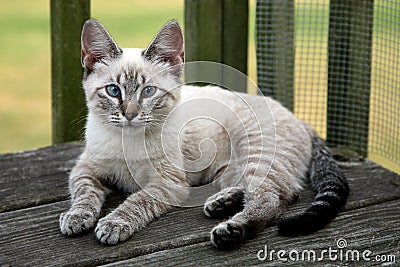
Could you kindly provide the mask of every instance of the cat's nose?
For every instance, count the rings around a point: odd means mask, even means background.
[[[124,101],[121,107],[121,112],[124,117],[129,121],[130,121],[133,119],[137,116],[140,109],[140,107],[139,103],[135,100],[130,100],[128,101]]]
[[[130,121],[138,115],[138,113],[134,112],[128,112],[124,114],[123,114],[128,121]]]

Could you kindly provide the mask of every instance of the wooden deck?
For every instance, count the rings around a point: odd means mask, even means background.
[[[97,242],[93,232],[81,237],[67,238],[61,235],[58,222],[59,214],[69,208],[67,185],[68,173],[83,148],[75,143],[71,143],[14,154],[7,154],[0,157],[0,266],[99,265],[119,266],[132,265],[160,266],[183,265],[194,265],[247,266],[251,265],[276,266],[284,263],[277,259],[277,250],[286,250],[287,266],[341,266],[345,265],[356,266],[400,266],[400,180],[399,176],[368,161],[343,163],[343,168],[348,177],[352,192],[345,210],[329,226],[313,235],[294,238],[281,237],[277,234],[275,225],[267,228],[256,238],[247,242],[239,249],[232,251],[220,251],[213,248],[209,241],[209,230],[219,222],[205,217],[201,207],[184,209],[179,208],[155,221],[128,241],[116,246],[105,246]],[[315,250],[317,255],[330,248],[339,252],[335,256],[340,257],[340,250],[345,255],[348,250],[357,250],[360,254],[360,261],[345,261],[345,256],[334,261],[326,254],[323,261],[314,262],[304,261],[292,261],[289,257],[289,251],[297,251],[300,255],[304,250]],[[298,212],[305,208],[312,198],[312,192],[308,190],[301,195],[300,200],[289,208],[291,213]],[[267,259],[260,261],[257,257],[258,252],[265,249],[266,245],[268,249],[268,253],[275,249],[274,260]],[[108,212],[123,199],[115,195],[108,199],[104,212]],[[395,263],[377,261],[376,255],[395,255]],[[347,247],[339,249],[336,242],[340,239],[346,239]],[[370,249],[369,261],[362,259],[362,253]],[[292,252],[292,258],[297,256]]]

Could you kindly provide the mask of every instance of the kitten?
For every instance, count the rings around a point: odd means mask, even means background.
[[[83,87],[85,91],[88,110],[84,151],[70,174],[69,183],[72,204],[70,209],[60,216],[61,233],[69,236],[79,234],[96,226],[95,233],[99,241],[105,244],[116,244],[127,239],[150,222],[175,206],[187,206],[193,198],[193,191],[208,185],[205,190],[219,188],[205,201],[204,210],[206,216],[214,218],[228,218],[211,230],[211,241],[217,248],[226,249],[234,248],[257,233],[272,221],[278,221],[279,232],[284,235],[293,236],[311,233],[322,228],[334,218],[345,204],[349,191],[347,181],[324,143],[308,125],[297,118],[277,102],[270,98],[236,93],[213,86],[200,87],[183,85],[180,77],[184,59],[184,46],[181,28],[175,20],[167,22],[146,49],[121,49],[98,21],[91,19],[84,24],[82,34],[82,65],[84,70]],[[295,199],[307,179],[318,194],[305,212],[293,217],[281,219],[286,206]],[[108,215],[99,220],[100,210],[110,189],[110,183],[130,194],[124,202]],[[208,112],[217,119],[207,119]]]

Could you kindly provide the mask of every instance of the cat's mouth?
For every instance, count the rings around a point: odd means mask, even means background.
[[[160,120],[155,120],[153,116],[150,115],[150,113],[144,113],[138,115],[133,118],[130,119],[120,115],[118,116],[112,116],[108,118],[107,117],[108,124],[109,123],[116,127],[121,128],[140,128]]]
[[[144,127],[145,125],[145,123],[136,121],[130,121],[125,119],[121,121],[118,125],[123,128],[127,128],[132,127],[130,128],[140,127]]]
[[[111,125],[118,128],[137,128],[144,127],[145,125],[145,123],[139,121],[135,121],[131,120],[131,121],[124,119],[116,121],[116,120],[111,121]]]

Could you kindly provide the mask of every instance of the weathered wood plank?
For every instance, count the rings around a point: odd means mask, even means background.
[[[221,44],[223,36],[221,35],[223,23],[221,24],[222,5],[221,1],[207,0],[200,1],[196,0],[185,0],[185,38],[191,41],[185,44],[185,58],[187,62],[200,60],[207,61],[221,62],[222,56]]]
[[[366,250],[372,250],[371,259],[377,255],[397,255],[397,263],[400,259],[398,245],[400,241],[400,222],[399,217],[400,201],[393,201],[342,213],[326,228],[313,235],[294,238],[285,238],[276,234],[276,227],[270,227],[255,239],[246,243],[238,250],[227,252],[219,251],[213,248],[209,241],[173,249],[161,251],[127,260],[106,265],[111,266],[192,266],[195,262],[196,266],[243,266],[243,262],[247,266],[259,265],[266,266],[276,266],[282,264],[286,266],[310,266],[311,262],[315,266],[326,266],[330,263],[336,266],[350,262],[342,261],[330,261],[327,253],[323,261],[315,263],[308,261],[277,261],[276,252],[272,262],[268,258],[264,261],[260,261],[257,257],[258,250],[263,250],[266,244],[270,250],[295,250],[300,252],[304,250],[314,250],[320,255],[322,249],[335,249],[339,251],[336,241],[341,238],[347,240],[347,247],[341,251],[357,250],[361,253]],[[375,261],[370,262],[362,260],[351,262],[351,266],[366,266],[377,265]]]
[[[228,0],[185,0],[185,38],[190,41],[185,44],[185,56],[186,62],[197,61],[208,61],[226,64],[246,74],[247,70],[248,5],[248,0],[238,0],[234,1]],[[234,88],[229,87],[231,78],[235,78],[235,75],[231,75],[222,68],[219,70],[210,72],[206,67],[196,71],[201,71],[203,76],[219,76],[218,84],[223,85],[229,89],[246,92],[246,79],[236,79]],[[205,80],[206,83],[211,81]]]
[[[223,41],[222,51],[223,57],[223,63],[235,68],[245,74],[247,74],[247,63],[248,41],[248,18],[249,0],[238,0],[234,1],[228,0],[222,0],[223,10]],[[246,92],[246,87],[245,86],[241,92]]]
[[[193,249],[200,252],[205,248],[210,255],[214,253],[208,242],[208,233],[219,221],[205,218],[201,207],[188,209],[178,209],[160,218],[138,233],[130,240],[113,248],[102,246],[96,240],[93,233],[77,238],[65,238],[59,233],[58,222],[59,214],[67,209],[69,205],[68,201],[61,202],[32,208],[9,212],[0,213],[0,237],[1,264],[22,265],[76,264],[83,265],[105,264],[158,252],[175,254],[174,249],[200,243],[200,248],[195,246]],[[355,167],[344,167],[349,177],[353,190],[346,209],[351,211],[342,213],[326,230],[316,234],[319,239],[341,231],[335,228],[342,217],[352,220],[357,219],[352,215],[357,213],[360,207],[372,205],[376,203],[383,203],[391,199],[400,199],[400,182],[399,177],[373,164],[361,164],[359,170],[351,172]],[[244,251],[262,246],[264,241],[277,234],[274,227],[269,229],[257,239],[244,246]],[[296,213],[301,211],[309,204],[313,194],[308,190],[301,195],[300,200],[290,208],[290,213]],[[104,212],[110,211],[122,198],[106,201],[110,205],[105,208]],[[389,225],[390,221],[383,216],[378,217]],[[219,254],[231,258],[236,258],[231,254]],[[40,255],[40,258],[30,257],[31,254]],[[354,230],[364,229],[364,226]],[[349,223],[346,227],[351,228]]]
[[[80,140],[85,122],[86,107],[84,93],[81,85],[82,73],[82,69],[80,63],[80,37],[81,31],[84,21],[90,18],[90,0],[51,0],[51,23],[52,57],[52,128],[53,144],[76,140]]]
[[[256,9],[257,43],[257,74],[258,86],[264,95],[272,96],[289,109],[293,111],[294,95],[294,4],[294,0],[283,0],[279,1],[269,0],[258,0]]]
[[[345,208],[347,210],[359,208],[396,199],[399,199],[400,193],[400,176],[393,172],[383,168],[372,162],[367,160],[356,163],[339,163],[348,180],[351,191],[348,201]],[[313,194],[308,194],[307,196],[313,197]]]
[[[20,153],[0,156],[0,189],[1,207],[3,211],[0,215],[0,264],[23,265],[44,265],[65,264],[90,265],[105,264],[137,257],[148,255],[157,259],[160,255],[167,254],[166,260],[170,262],[182,252],[201,255],[202,251],[208,255],[219,253],[217,259],[221,265],[226,259],[231,259],[231,264],[238,264],[242,260],[246,260],[244,252],[250,257],[249,249],[256,249],[263,246],[265,241],[276,235],[274,227],[268,229],[258,238],[245,245],[238,254],[215,252],[208,242],[209,232],[219,221],[205,218],[201,207],[189,209],[178,209],[160,218],[138,233],[130,240],[113,248],[102,246],[96,240],[93,233],[77,238],[65,238],[59,233],[58,222],[59,214],[67,209],[69,205],[68,200],[19,210],[6,212],[5,211],[67,199],[67,175],[83,147],[78,144],[66,144]],[[352,191],[344,213],[323,231],[305,239],[311,243],[313,236],[319,245],[324,236],[330,236],[343,230],[337,226],[343,216],[347,220],[358,220],[356,215],[359,210],[368,210],[371,206],[374,213],[374,204],[400,199],[400,180],[399,176],[370,162],[347,163],[342,167],[347,175]],[[299,201],[290,207],[289,214],[300,212],[311,202],[313,194],[309,189],[301,194]],[[123,199],[113,197],[103,212],[108,212]],[[387,221],[385,215],[374,217],[371,212],[368,216],[386,223],[386,227],[391,225],[390,217]],[[368,230],[363,226],[353,229],[355,236]],[[380,210],[386,215],[385,204],[379,204]],[[290,239],[277,239],[274,245]],[[352,225],[348,222],[346,227],[351,229]],[[387,230],[379,230],[386,236]],[[41,255],[34,258],[30,255]],[[294,239],[299,242],[303,239]]]
[[[0,212],[8,211],[23,208],[64,200],[68,198],[67,186],[68,174],[82,150],[82,145],[75,143],[70,143],[21,153],[7,154],[0,157],[0,168],[2,171],[0,174]],[[353,207],[364,206],[368,204],[377,203],[395,198],[399,196],[399,176],[371,162],[367,161],[365,162],[351,163],[346,166],[342,166],[349,179],[352,190],[349,205]],[[301,196],[310,201],[313,194],[308,190]]]
[[[112,263],[121,260],[131,259],[130,263],[141,264],[146,263],[171,265],[172,263],[187,265],[194,262],[201,265],[206,263],[235,265],[244,262],[251,264],[258,263],[256,256],[257,251],[267,245],[274,249],[313,249],[317,250],[333,246],[338,238],[345,238],[350,244],[352,249],[369,249],[378,254],[395,253],[399,241],[400,224],[398,212],[400,205],[400,201],[393,201],[341,213],[329,226],[313,235],[296,238],[287,238],[276,235],[276,227],[270,227],[255,239],[248,242],[241,248],[232,252],[223,252],[213,249],[209,241],[209,231],[219,221],[205,218],[202,212],[201,208],[179,209],[155,221],[146,228],[135,235],[131,240],[114,247],[104,246],[99,244],[92,233],[85,236],[74,238],[66,238],[59,233],[58,222],[58,215],[68,207],[68,203],[64,202],[12,212],[0,214],[0,249],[1,253],[0,264],[21,265],[88,265]],[[30,255],[41,255],[34,258]]]
[[[49,203],[53,201],[59,201],[68,198],[67,186],[68,174],[82,150],[82,145],[75,143],[69,143],[20,153],[8,154],[0,156],[0,168],[2,171],[0,174],[0,212]],[[399,196],[400,185],[399,176],[371,162],[367,162],[350,163],[342,167],[348,177],[352,191],[349,204],[353,207],[363,206],[367,204],[377,203],[395,198]],[[309,191],[307,191],[301,196],[309,201],[313,194]]]
[[[7,154],[0,156],[0,212],[14,210],[53,202],[68,199],[68,194],[67,185],[69,172],[74,165],[76,160],[82,151],[82,146],[76,143],[67,143],[58,145],[20,153]]]
[[[75,238],[67,238],[61,235],[58,223],[59,214],[69,207],[69,201],[64,201],[58,203],[0,214],[0,267],[2,264],[33,266],[64,265],[95,265],[113,262],[120,259],[125,259],[154,252],[206,241],[208,237],[207,231],[216,223],[212,220],[208,220],[198,209],[179,209],[155,221],[147,227],[145,231],[138,232],[131,240],[114,247],[101,245],[96,239],[93,233]]]
[[[357,0],[345,1],[335,0],[330,2],[329,43],[328,48],[329,52],[328,75],[327,129],[327,141],[330,146],[344,146],[352,149],[366,158],[368,151],[368,137],[371,76],[372,48],[372,37],[374,14],[374,1],[355,1]]]

